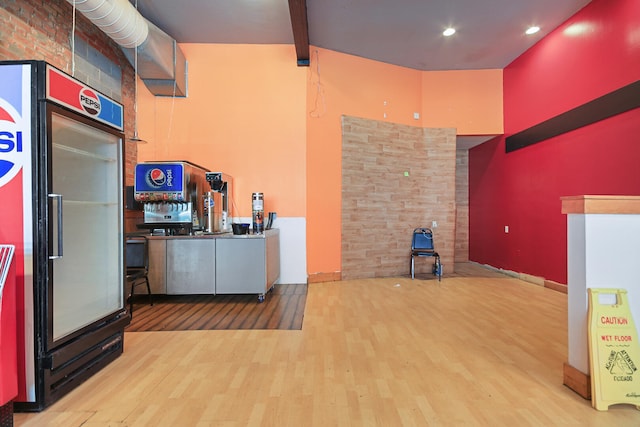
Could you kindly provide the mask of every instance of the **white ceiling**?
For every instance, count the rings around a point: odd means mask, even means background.
[[[310,49],[315,46],[414,69],[422,70],[502,69],[527,49],[586,5],[591,0],[306,0]],[[180,43],[290,44],[294,44],[288,0],[137,0],[140,13]],[[533,36],[524,35],[524,30],[531,25],[541,26],[541,31]],[[442,36],[442,32],[448,25],[457,28],[456,34],[449,38]]]

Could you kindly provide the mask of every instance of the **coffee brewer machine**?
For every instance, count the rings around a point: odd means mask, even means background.
[[[233,179],[230,175],[220,172],[206,172],[206,180],[209,182],[212,193],[209,197],[216,197],[220,196],[221,204],[215,208],[218,216],[214,216],[213,223],[216,228],[212,231],[221,231],[226,232],[231,231],[231,226],[232,214],[231,209],[232,203],[231,199],[232,195]],[[208,222],[212,222],[210,218]]]
[[[194,231],[201,230],[205,227],[204,207],[202,197],[208,189],[205,169],[195,164],[185,161],[157,161],[138,163],[135,168],[134,200],[143,203],[144,221],[139,227],[155,230],[164,230],[166,234],[190,234]]]

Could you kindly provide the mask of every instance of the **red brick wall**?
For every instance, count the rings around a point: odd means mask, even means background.
[[[70,74],[72,69],[72,58],[71,43],[73,19],[73,8],[66,0],[9,0],[1,3],[0,12],[0,60],[44,60]],[[77,36],[85,40],[94,48],[114,63],[120,66],[123,78],[121,102],[125,105],[125,135],[130,136],[133,132],[133,101],[134,95],[133,70],[119,46],[81,14],[77,12],[75,32]],[[133,168],[136,162],[137,153],[136,144],[125,142],[126,183],[133,184]]]

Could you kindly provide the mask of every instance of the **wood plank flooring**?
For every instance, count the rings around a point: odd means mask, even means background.
[[[256,295],[216,295],[154,296],[152,305],[148,305],[148,297],[140,294],[135,300],[132,322],[126,329],[127,332],[158,331],[207,330],[240,329],[301,329],[307,293],[307,284],[289,285],[277,285],[266,295],[264,303],[259,303]]]
[[[37,414],[15,414],[15,426],[129,426],[558,426],[640,426],[640,411],[629,405],[617,405],[604,412],[594,410],[590,403],[562,384],[562,366],[567,356],[567,295],[503,275],[495,277],[471,276],[468,272],[463,276],[445,276],[442,281],[401,278],[357,280],[309,284],[302,330],[231,330],[126,332],[124,355],[45,411]]]

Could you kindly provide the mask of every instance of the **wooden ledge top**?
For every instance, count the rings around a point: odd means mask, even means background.
[[[580,196],[569,196],[561,197],[562,209],[562,214],[640,214],[640,196],[624,196],[602,195],[582,195]]]

